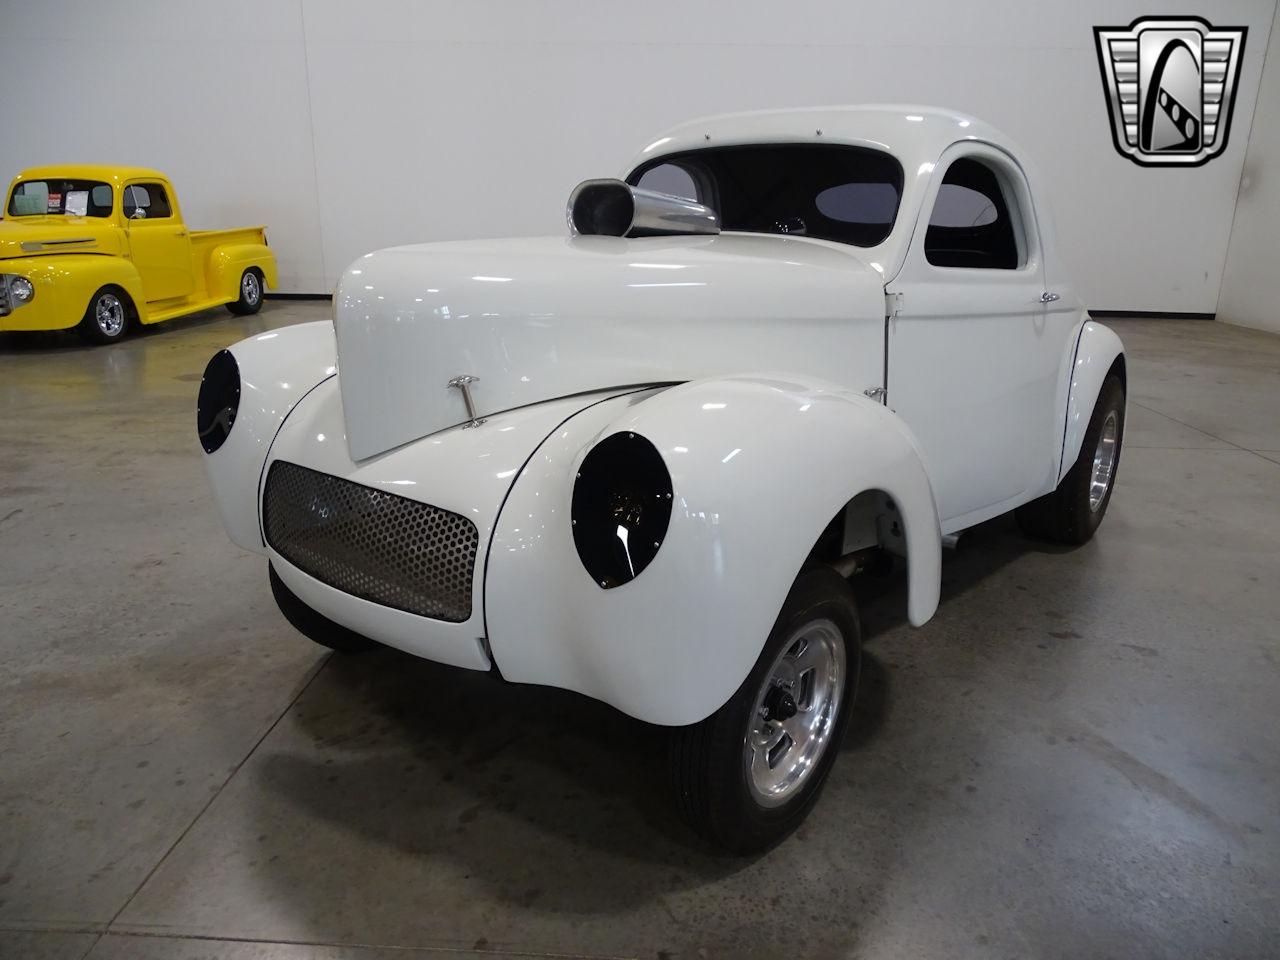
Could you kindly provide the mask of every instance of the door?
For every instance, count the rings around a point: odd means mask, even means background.
[[[915,432],[932,477],[944,532],[953,532],[1006,511],[1051,489],[1056,482],[1062,439],[1060,380],[1074,320],[1070,313],[1047,311],[1044,260],[1030,193],[1022,172],[1007,154],[984,145],[963,142],[948,150],[940,161],[902,269],[890,284],[887,402]]]
[[[123,208],[132,260],[140,275],[145,299],[152,302],[189,296],[195,288],[189,234],[171,202],[167,188],[158,182],[129,183],[124,189]]]

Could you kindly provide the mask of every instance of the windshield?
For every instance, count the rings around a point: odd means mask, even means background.
[[[25,180],[16,185],[10,198],[6,214],[11,217],[49,215],[108,217],[112,210],[112,188],[107,184],[99,181],[66,179]]]
[[[773,144],[706,148],[657,158],[635,169],[627,180],[634,186],[685,197],[708,205],[719,213],[723,230],[804,235],[866,247],[874,246],[886,239],[892,229],[903,186],[902,167],[895,158],[879,150],[832,144]]]

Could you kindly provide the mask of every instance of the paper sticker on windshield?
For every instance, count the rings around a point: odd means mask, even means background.
[[[60,213],[61,209],[62,195],[59,193],[48,193],[47,198],[46,213]]]

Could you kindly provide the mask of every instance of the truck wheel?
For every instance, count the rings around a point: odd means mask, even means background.
[[[248,268],[242,274],[239,287],[240,293],[239,299],[227,304],[227,309],[232,313],[238,315],[249,315],[257,313],[261,309],[263,298],[263,281],[260,272],[255,268]]]
[[[836,756],[852,709],[860,666],[860,627],[850,585],[832,569],[814,568],[803,571],[795,583],[754,668],[730,700],[704,721],[672,731],[670,766],[683,814],[696,830],[715,845],[737,854],[753,853],[775,844],[798,826],[816,800]]]
[[[97,291],[91,299],[84,315],[77,329],[81,336],[91,343],[104,344],[116,342],[124,338],[128,330],[130,307],[126,296],[119,289],[108,287]]]
[[[1083,441],[1079,457],[1054,492],[1018,508],[1014,515],[1023,532],[1032,537],[1076,545],[1086,543],[1098,528],[1108,507],[1117,471],[1124,434],[1125,390],[1120,377],[1111,373],[1104,383]]]

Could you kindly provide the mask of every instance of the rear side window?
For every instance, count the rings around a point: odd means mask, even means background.
[[[764,144],[705,148],[658,158],[636,169],[627,179],[632,185],[682,196],[707,204],[719,213],[723,230],[730,231],[803,235],[866,247],[875,246],[888,237],[896,218],[903,182],[902,168],[896,159],[880,150],[837,144]]]
[[[943,267],[1001,269],[1016,269],[1019,265],[1019,253],[1012,215],[997,177],[992,169],[980,161],[965,158],[954,161],[948,169],[940,186],[925,238],[925,255],[930,264]]]
[[[167,218],[173,215],[166,192],[160,184],[154,183],[130,184],[125,188],[123,196],[123,211],[126,218],[133,219],[148,219]]]

